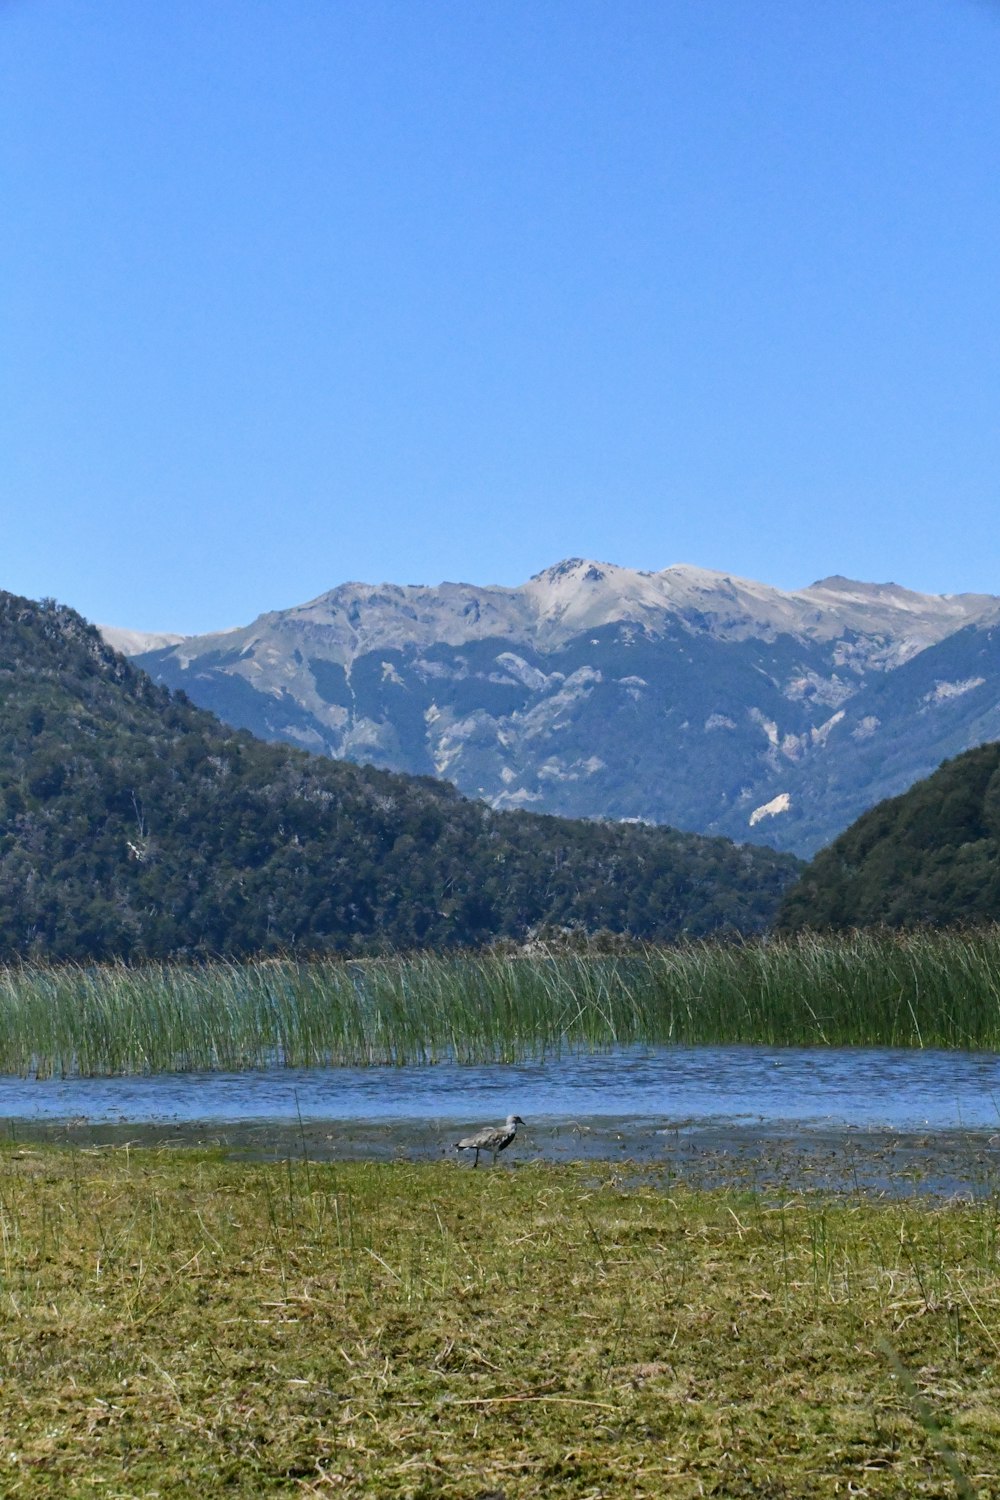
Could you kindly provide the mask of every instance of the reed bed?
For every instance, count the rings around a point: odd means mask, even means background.
[[[511,1061],[569,1049],[592,1050],[639,1044],[875,1045],[1000,1050],[1000,927],[965,934],[896,934],[872,932],[740,945],[700,944],[607,955],[561,953],[424,955],[359,961],[268,959],[235,963],[85,966],[36,964],[0,969],[0,1073],[86,1075],[316,1066]]]

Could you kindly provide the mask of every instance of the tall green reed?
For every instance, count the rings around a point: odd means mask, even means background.
[[[529,953],[423,954],[362,960],[269,958],[243,962],[93,966],[29,964],[0,969],[0,1073],[104,1074],[206,1069],[516,1060],[566,1049],[593,1049],[636,1044],[882,1045],[1000,1050],[1000,927],[960,934],[861,932],[842,937],[808,935],[785,941],[736,944],[697,943],[607,955],[534,950]]]

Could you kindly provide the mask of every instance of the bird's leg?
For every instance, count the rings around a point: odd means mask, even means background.
[[[478,1167],[479,1153],[479,1148],[475,1148],[475,1155],[473,1164],[474,1168]]]

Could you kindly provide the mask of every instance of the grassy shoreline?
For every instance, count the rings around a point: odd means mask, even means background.
[[[766,1196],[739,1190],[698,1191],[606,1165],[529,1165],[472,1173],[447,1164],[239,1163],[206,1151],[0,1149],[0,1485],[7,1496],[323,1495],[583,1500],[599,1496],[787,1496],[954,1494],[957,1472],[973,1495],[1000,1491],[1000,1422],[994,1397],[1000,1365],[1000,1207],[996,1197],[977,1203],[889,1203],[853,1195]]]
[[[774,942],[690,945],[610,954],[546,952],[512,955],[489,952],[446,957],[429,954],[359,961],[274,959],[240,962],[93,966],[28,964],[0,969],[0,1073],[108,1074],[200,1069],[421,1063],[449,1058],[462,1062],[514,1061],[565,1049],[672,1043],[755,1043],[767,1045],[877,1045],[1000,1050],[1000,927],[963,934],[863,932],[843,937],[806,936]]]

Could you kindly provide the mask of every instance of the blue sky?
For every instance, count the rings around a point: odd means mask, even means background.
[[[101,622],[190,632],[237,624],[349,580],[516,582],[563,556],[583,555],[654,570],[682,560],[794,588],[833,571],[935,591],[1000,591],[1000,4],[960,0],[286,0],[0,0],[0,479],[2,588],[60,598]]]

